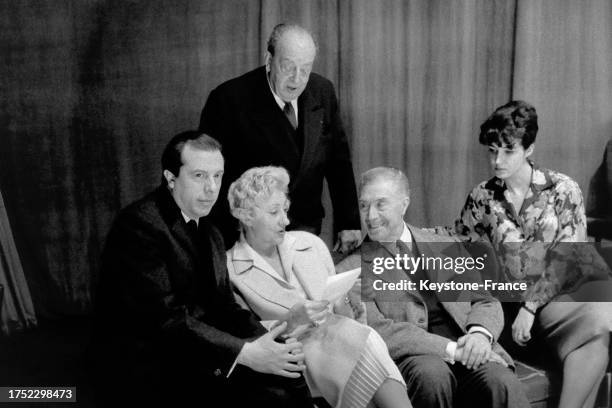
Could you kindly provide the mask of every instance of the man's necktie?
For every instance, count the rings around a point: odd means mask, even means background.
[[[412,258],[413,254],[408,243],[397,239],[396,243],[397,253],[403,258],[404,255],[408,255],[407,256]],[[415,271],[407,270],[406,272],[411,275],[411,277],[415,275],[415,274],[419,275],[419,271],[418,269]]]
[[[408,256],[412,256],[412,252],[409,246],[406,242],[397,239],[396,244],[397,252],[401,255],[407,254]]]
[[[407,255],[408,257],[415,258],[415,256],[410,246],[413,245],[403,241],[399,240],[395,242],[398,249],[399,254],[403,257],[403,255]],[[423,267],[422,266],[413,271],[407,271],[411,276],[412,281],[418,281],[425,280],[426,278]]]
[[[283,111],[285,115],[291,124],[294,129],[297,129],[298,124],[297,123],[297,119],[292,105],[290,102],[286,102],[284,106]]]
[[[198,235],[198,226],[195,220],[191,219],[191,220],[187,222],[187,228],[192,237],[192,238],[196,238]]]

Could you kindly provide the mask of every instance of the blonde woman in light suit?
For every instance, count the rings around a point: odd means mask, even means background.
[[[335,274],[334,266],[328,249],[318,236],[302,231],[284,231],[289,223],[287,216],[289,205],[287,194],[289,179],[287,171],[279,167],[258,167],[248,170],[230,186],[228,196],[231,212],[240,222],[242,232],[239,240],[228,252],[228,267],[230,278],[249,308],[253,310],[268,327],[280,321],[288,321],[288,330],[297,332],[304,348],[307,381],[314,395],[320,394],[334,407],[411,407],[402,377],[388,353],[385,343],[373,329],[354,320],[359,300],[351,304],[348,296],[331,305],[326,301],[314,301],[322,295],[328,276]]]

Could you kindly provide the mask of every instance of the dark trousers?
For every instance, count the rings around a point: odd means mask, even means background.
[[[184,407],[195,406],[199,407],[256,408],[313,408],[311,396],[304,378],[293,379],[256,372],[246,367],[237,365],[229,378],[223,378],[208,376],[195,370],[190,371],[174,369],[161,371],[153,369],[146,370],[123,367],[98,377],[96,392],[96,407],[101,408],[118,406],[175,407]]]
[[[296,379],[292,379],[279,376],[258,373],[248,368],[238,365],[228,380],[228,396],[230,397],[226,406],[230,407],[285,408],[283,407],[313,408],[312,398],[307,385],[303,377]]]
[[[443,407],[518,408],[529,408],[529,403],[524,393],[522,385],[512,370],[497,363],[486,363],[477,369],[469,370],[458,362],[453,365],[447,363],[437,356],[427,355],[406,357],[397,364],[406,382],[409,397],[414,407]]]

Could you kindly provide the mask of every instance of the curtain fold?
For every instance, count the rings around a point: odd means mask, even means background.
[[[608,139],[612,136],[612,3],[608,0],[589,0],[578,2],[569,0],[549,1],[518,0],[514,76],[512,95],[514,99],[523,99],[534,104],[539,115],[540,130],[537,137],[534,158],[543,166],[563,172],[577,181],[586,196],[589,181],[599,164]]]
[[[0,286],[3,290],[0,296],[0,328],[3,333],[8,335],[12,332],[17,331],[36,326],[37,321],[31,296],[14,240],[1,191],[0,192]]]
[[[411,183],[412,197],[407,219],[418,225],[447,224],[456,218],[471,186],[482,179],[485,160],[477,141],[477,127],[491,108],[507,100],[510,94],[513,35],[514,1],[480,1],[458,2],[436,1],[395,1],[375,2],[362,0],[341,2],[341,42],[340,59],[343,63],[341,74],[341,98],[345,111],[347,127],[352,138],[354,165],[358,174],[374,166],[392,165],[405,171]]]

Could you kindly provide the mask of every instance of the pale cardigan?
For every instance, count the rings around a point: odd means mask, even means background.
[[[310,233],[299,231],[289,231],[278,248],[281,262],[286,273],[290,274],[287,280],[282,277],[250,247],[243,237],[228,252],[228,268],[230,279],[250,308],[263,320],[275,320],[283,318],[291,307],[304,300],[304,295],[309,299],[315,300],[320,298],[325,287],[327,276],[335,274],[333,262],[326,246],[321,239]],[[363,353],[371,328],[346,317],[333,314],[326,322],[303,338],[299,338],[304,347],[306,369],[306,379],[314,395],[318,391],[333,406],[340,406],[344,389],[352,372]]]

